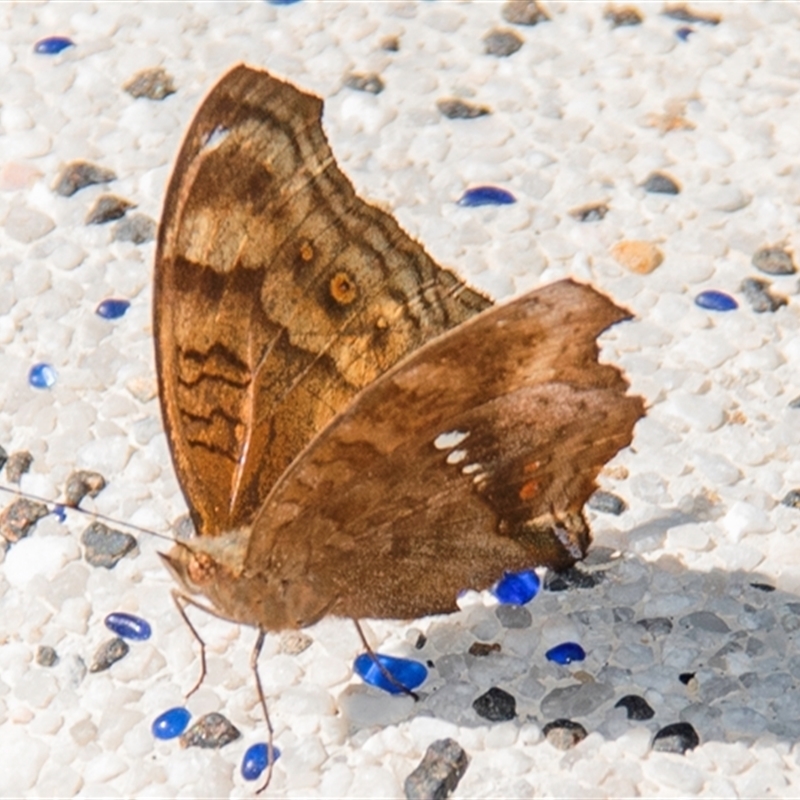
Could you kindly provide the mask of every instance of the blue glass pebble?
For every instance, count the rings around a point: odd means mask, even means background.
[[[503,578],[496,584],[492,591],[496,598],[503,604],[524,605],[534,598],[540,589],[540,581],[537,575],[532,570],[527,570],[516,573],[505,573]]]
[[[52,36],[39,40],[34,46],[34,52],[38,54],[50,55],[54,55],[58,54],[69,47],[74,46],[74,42],[67,37],[61,36]]]
[[[550,661],[560,664],[565,665],[575,661],[581,661],[586,658],[586,654],[583,648],[579,644],[572,642],[566,642],[552,648],[546,652],[545,657]]]
[[[467,190],[458,202],[458,205],[465,207],[475,207],[487,205],[507,205],[515,203],[516,199],[511,193],[504,189],[492,186],[479,186]]]
[[[683,41],[687,41],[690,35],[695,32],[693,28],[689,27],[679,27],[675,32],[676,36]]]
[[[34,388],[40,389],[44,389],[52,387],[56,381],[57,374],[54,368],[49,363],[38,363],[31,367],[28,377],[29,384]]]
[[[377,657],[380,662],[396,681],[409,690],[413,690],[423,683],[427,677],[428,671],[424,665],[416,661],[385,655],[378,654]],[[402,690],[388,680],[369,654],[365,653],[358,656],[354,663],[354,669],[364,682],[381,689],[391,694],[401,694]]]
[[[700,307],[710,310],[719,311],[730,311],[738,308],[738,304],[735,299],[725,293],[714,290],[709,290],[699,293],[695,299],[695,304]]]
[[[107,615],[104,621],[107,628],[118,636],[127,639],[138,641],[143,641],[149,639],[152,633],[151,627],[147,621],[134,615],[123,612],[114,612]]]
[[[186,708],[180,707],[174,707],[160,714],[153,722],[151,726],[151,731],[154,737],[158,739],[165,740],[171,739],[181,735],[186,729],[191,718],[191,714]]]
[[[268,766],[268,747],[266,743],[258,743],[253,745],[246,751],[242,760],[241,769],[241,773],[244,779],[250,781],[257,780]],[[273,763],[277,761],[281,754],[279,748],[272,746]]]
[[[53,508],[51,512],[59,521],[59,522],[64,523],[66,519],[66,511],[64,506],[60,504],[56,504]]]
[[[296,3],[301,0],[268,0],[269,4],[278,6],[291,5]]]
[[[112,299],[104,300],[97,306],[95,313],[99,316],[111,320],[121,318],[130,306],[129,301],[121,299]]]

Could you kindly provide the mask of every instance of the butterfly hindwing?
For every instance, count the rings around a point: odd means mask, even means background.
[[[356,617],[414,617],[453,610],[459,590],[486,587],[508,570],[544,564],[562,569],[583,555],[590,539],[581,511],[601,467],[632,439],[633,426],[643,413],[642,398],[626,395],[627,383],[616,368],[597,363],[597,335],[628,315],[590,287],[564,280],[488,311],[421,348],[364,390],[345,412],[325,428],[282,477],[255,520],[244,565],[244,576],[253,588],[281,583],[298,625],[328,613]],[[261,625],[271,626],[266,610]]]

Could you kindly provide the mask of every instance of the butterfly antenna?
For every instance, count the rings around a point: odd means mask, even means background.
[[[413,691],[400,682],[390,672],[380,661],[378,657],[369,644],[357,619],[352,618],[366,652],[370,657],[385,679],[392,685],[404,694],[412,697],[415,701],[419,701],[419,696]]]
[[[271,780],[275,759],[273,745],[274,732],[269,715],[258,668],[258,659],[262,650],[265,637],[265,629],[259,628],[256,642],[251,655],[250,665],[254,675],[256,684],[258,698],[262,709],[268,733],[267,754],[267,773],[263,784],[256,790],[256,794],[262,793],[268,786]]]
[[[60,510],[68,510],[75,511],[101,521],[124,527],[134,531],[168,541],[173,545],[176,541],[170,537],[125,521],[119,520],[101,513],[84,509],[79,506],[65,503],[61,503],[26,492],[6,486],[0,485],[0,491],[43,504],[48,508],[51,514],[55,514]]]

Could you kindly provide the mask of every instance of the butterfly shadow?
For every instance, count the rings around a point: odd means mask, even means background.
[[[431,673],[419,690],[420,702],[404,696],[391,696],[371,687],[351,684],[339,697],[339,707],[356,742],[370,737],[376,729],[426,715],[462,728],[488,728],[499,723],[480,716],[472,704],[492,689],[501,689],[514,699],[513,717],[507,708],[504,717],[523,732],[565,717],[610,740],[619,738],[633,727],[642,725],[652,734],[674,722],[688,722],[695,728],[701,743],[711,741],[751,744],[760,739],[793,745],[800,734],[800,649],[796,643],[800,624],[800,595],[776,589],[771,578],[746,568],[749,546],[740,546],[742,569],[727,570],[712,566],[713,540],[691,553],[699,568],[686,568],[677,551],[648,560],[647,551],[662,549],[668,532],[678,529],[702,535],[704,523],[712,530],[714,513],[701,500],[690,510],[673,509],[626,532],[629,548],[617,558],[608,558],[611,549],[599,547],[600,555],[551,590],[545,588],[524,607],[499,606],[475,594],[458,614],[430,619],[422,646],[397,654],[425,662]],[[549,649],[568,640],[578,642],[586,652],[586,659],[563,665],[547,659]],[[630,694],[644,698],[654,713],[650,719],[631,721],[619,701]],[[717,546],[731,550],[732,546],[721,541]]]

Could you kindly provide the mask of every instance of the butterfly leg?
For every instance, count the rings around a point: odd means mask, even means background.
[[[274,761],[273,738],[274,732],[269,715],[258,668],[258,659],[262,650],[265,637],[265,631],[259,627],[257,639],[251,655],[250,663],[255,679],[258,697],[264,717],[268,733],[267,754],[267,771],[265,779],[262,785],[256,790],[256,794],[259,794],[265,790],[269,784],[272,776]]]
[[[420,697],[413,691],[409,689],[392,675],[380,661],[377,656],[367,641],[359,622],[354,618],[352,618],[366,652],[371,658],[382,674],[388,681],[403,693],[411,697],[417,702]]]
[[[171,592],[175,604],[182,618],[200,647],[200,655],[201,667],[200,674],[193,688],[184,696],[188,699],[193,693],[197,691],[202,684],[207,674],[206,653],[206,644],[190,620],[186,612],[186,605],[193,605],[205,611],[210,611],[202,605],[198,603],[191,598],[175,590]]]

